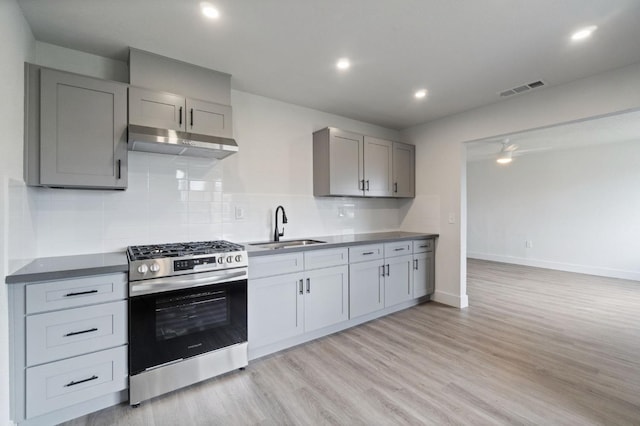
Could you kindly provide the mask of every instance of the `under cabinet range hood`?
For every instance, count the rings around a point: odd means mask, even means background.
[[[128,149],[132,151],[140,151],[176,155],[222,159],[239,151],[238,146],[234,139],[186,132],[173,130],[163,129],[130,124],[128,127]]]

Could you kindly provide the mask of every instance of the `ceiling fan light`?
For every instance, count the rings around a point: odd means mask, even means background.
[[[500,164],[507,164],[511,162],[512,160],[512,151],[502,150],[501,150],[497,157],[496,162]]]

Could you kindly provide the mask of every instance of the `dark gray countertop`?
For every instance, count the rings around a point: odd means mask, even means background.
[[[35,260],[6,277],[5,281],[7,284],[44,281],[119,272],[128,272],[127,253],[123,252],[90,254],[41,258]],[[310,239],[324,241],[325,243],[304,246],[290,247],[278,249],[267,249],[250,245],[250,243],[243,243],[250,257],[273,254],[350,246],[363,244],[382,243],[392,241],[437,238],[438,234],[406,232],[388,232],[329,236],[311,237],[305,239]]]
[[[249,257],[285,253],[304,251],[319,249],[343,247],[348,246],[388,242],[393,241],[438,238],[438,234],[408,232],[395,231],[388,232],[327,236],[311,237],[304,239],[318,240],[326,242],[324,243],[275,249],[264,248],[250,245],[254,242],[247,243],[243,243],[248,253]],[[281,241],[286,241],[291,239],[285,238]]]
[[[8,284],[30,282],[44,281],[110,273],[123,272],[128,272],[128,265],[126,253],[124,252],[91,254],[54,257],[38,258],[6,277],[5,282]]]

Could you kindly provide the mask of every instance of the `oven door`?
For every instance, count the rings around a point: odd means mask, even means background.
[[[193,287],[129,297],[129,370],[131,376],[151,368],[170,363],[247,341],[247,279],[228,282]]]

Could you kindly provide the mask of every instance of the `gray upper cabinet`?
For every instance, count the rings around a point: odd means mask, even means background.
[[[394,197],[415,197],[415,146],[413,145],[395,142],[393,144],[393,193]]]
[[[377,197],[414,197],[414,163],[413,146],[394,142],[378,138],[366,136],[329,127],[313,133],[313,162],[314,196],[354,196]],[[398,151],[398,161],[394,158]],[[400,169],[395,170],[394,166]]]
[[[365,196],[372,196],[389,197],[393,195],[393,142],[373,137],[366,136],[364,137],[365,191]]]
[[[231,106],[198,100],[174,94],[149,90],[137,87],[129,87],[129,123],[144,126],[196,133],[213,136],[232,138],[232,110]]]
[[[126,140],[127,124],[126,101],[127,85],[44,68],[26,64],[26,117],[25,138],[26,142],[25,177],[27,184],[38,186],[124,189],[127,185],[127,149]]]
[[[360,135],[332,128],[325,128],[313,134],[314,190],[314,196],[325,196],[329,195],[340,196],[363,196],[364,164],[364,137]]]
[[[158,92],[135,87],[129,87],[129,123],[152,127],[157,127],[172,130],[185,131],[185,112],[186,98],[182,96],[162,92]]]

